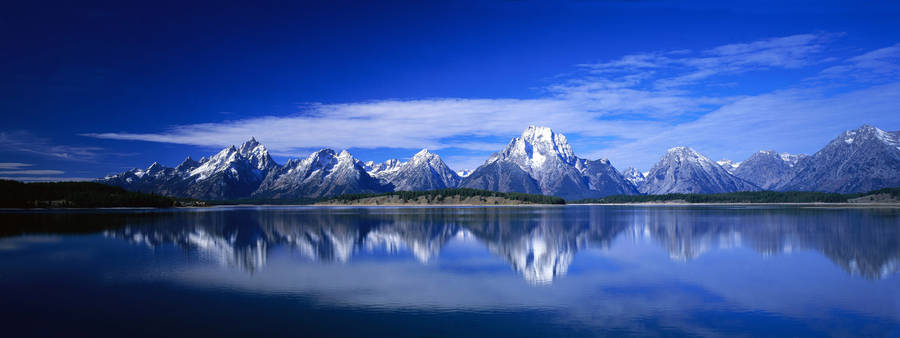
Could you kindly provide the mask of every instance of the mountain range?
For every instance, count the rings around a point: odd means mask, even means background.
[[[506,147],[490,156],[485,163],[473,170],[454,171],[436,154],[424,149],[405,162],[393,159],[380,163],[360,161],[347,151],[319,150],[302,159],[291,160],[283,165],[276,164],[263,144],[251,138],[239,147],[231,146],[199,161],[188,158],[172,169],[155,162],[145,169],[134,169],[102,178],[97,181],[132,190],[208,200],[247,199],[292,199],[317,198],[350,193],[372,193],[405,190],[428,190],[455,187],[551,195],[571,200],[623,194],[714,193],[762,190],[794,190],[848,193],[900,186],[900,131],[889,132],[866,125],[846,131],[813,155],[795,155],[768,150],[755,153],[743,162],[721,161],[716,162],[688,147],[670,148],[648,172],[642,172],[634,167],[620,172],[606,159],[590,160],[576,156],[566,137],[546,127],[530,126],[518,137],[512,138]]]

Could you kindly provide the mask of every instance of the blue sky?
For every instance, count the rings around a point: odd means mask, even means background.
[[[759,149],[812,154],[842,131],[867,123],[888,130],[900,130],[900,6],[889,2],[807,2],[757,1],[744,3],[641,1],[396,2],[372,4],[340,2],[242,5],[221,3],[131,5],[70,3],[4,8],[0,17],[4,47],[0,51],[0,103],[0,177],[34,180],[93,178],[158,161],[174,167],[187,155],[198,158],[254,136],[269,148],[280,163],[323,147],[349,150],[363,161],[407,158],[425,146],[441,156],[455,169],[472,169],[531,124],[546,125],[567,136],[579,157],[610,159],[615,167],[648,169],[670,146],[688,145],[714,159],[742,160]]]

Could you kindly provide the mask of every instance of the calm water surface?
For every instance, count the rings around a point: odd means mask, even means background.
[[[567,206],[557,207],[337,208],[303,207],[236,207],[153,211],[144,210],[0,212],[0,322],[7,337],[84,334],[99,336],[339,336],[366,337],[676,335],[709,336],[755,335],[778,336],[900,336],[900,210],[773,207],[653,207]]]

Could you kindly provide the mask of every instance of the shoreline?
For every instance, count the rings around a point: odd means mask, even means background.
[[[330,204],[313,204],[308,206],[342,207],[522,207],[545,206],[564,206],[567,204],[334,204],[328,203]]]
[[[742,202],[730,203],[698,203],[676,202],[642,202],[638,203],[589,203],[567,204],[568,205],[577,205],[592,206],[599,205],[622,206],[793,206],[816,207],[864,207],[869,208],[873,207],[894,208],[900,208],[900,203],[860,203],[838,202],[805,202],[757,203]]]
[[[86,208],[0,208],[0,212],[7,211],[57,211],[100,210],[154,210],[211,209],[227,207],[351,207],[467,207],[544,207],[553,206],[557,207],[572,206],[620,206],[643,207],[661,207],[670,206],[675,207],[698,206],[776,206],[799,207],[842,208],[900,208],[900,203],[829,203],[821,202],[799,203],[694,203],[676,202],[672,203],[662,202],[644,202],[640,203],[583,203],[561,204],[432,204],[405,204],[401,203],[385,204],[335,204],[331,203],[325,204],[246,204],[195,206],[162,208],[150,207],[108,207]]]

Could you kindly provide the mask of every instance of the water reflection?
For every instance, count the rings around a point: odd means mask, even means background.
[[[665,249],[672,261],[691,261],[711,251],[739,247],[750,248],[762,255],[777,255],[799,250],[814,250],[821,253],[848,273],[870,279],[880,279],[896,273],[900,264],[900,228],[897,211],[892,209],[872,209],[844,210],[785,208],[754,208],[732,209],[580,207],[554,208],[396,208],[344,209],[330,208],[238,209],[215,212],[180,212],[119,220],[123,225],[104,231],[105,235],[152,247],[173,244],[192,250],[226,265],[252,271],[264,268],[269,252],[278,246],[288,246],[313,261],[349,263],[356,254],[375,250],[393,253],[408,251],[420,262],[428,263],[440,255],[443,247],[453,240],[474,240],[505,261],[527,281],[536,284],[546,284],[566,274],[576,254],[588,248],[606,249],[616,240],[650,241]]]

